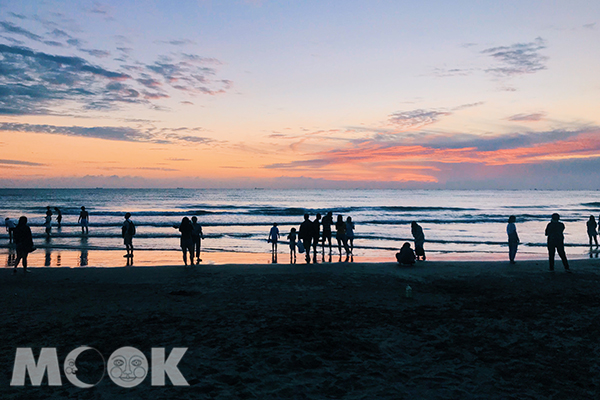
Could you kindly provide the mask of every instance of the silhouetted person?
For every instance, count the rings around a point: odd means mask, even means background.
[[[14,230],[16,226],[16,225],[9,217],[5,218],[5,227],[7,232],[9,236],[9,243],[13,243]]]
[[[348,247],[346,231],[346,224],[343,219],[343,215],[338,215],[337,220],[335,225],[336,229],[336,240],[337,240],[340,259],[341,261],[341,250],[343,244],[344,250],[345,248],[347,259],[350,252]]]
[[[133,257],[133,250],[134,250],[132,242],[133,237],[136,233],[135,225],[130,219],[131,215],[129,212],[124,215],[125,220],[122,226],[122,236],[124,240],[124,244],[126,247],[126,255],[123,257]],[[83,226],[82,229],[83,231]]]
[[[350,248],[350,253],[353,254],[354,244],[353,246],[354,237],[354,233],[355,225],[350,216],[348,216],[346,220],[346,233],[348,244],[349,250]]]
[[[426,258],[424,248],[425,236],[422,227],[413,221],[411,224],[411,232],[414,239],[415,247],[416,259],[425,261]]]
[[[86,210],[84,206],[82,206],[78,220],[78,223],[81,225],[82,233],[88,234],[89,230],[88,231],[89,221],[89,214]]]
[[[321,218],[321,214],[317,212],[315,220],[313,222],[313,237],[312,241],[313,253],[313,262],[316,263],[317,261],[317,249],[320,239]]]
[[[508,220],[507,228],[506,229],[508,237],[509,259],[511,264],[515,264],[515,258],[520,241],[517,232],[515,223],[517,218],[513,215],[511,215]]]
[[[183,217],[183,218],[179,226],[173,226],[178,229],[181,234],[180,242],[180,246],[182,250],[184,263],[187,267],[187,254],[189,251],[190,257],[190,264],[193,265],[194,247],[192,237],[193,227],[188,217]]]
[[[304,214],[304,221],[300,226],[298,234],[299,238],[302,242],[306,252],[305,258],[307,263],[310,263],[310,250],[312,241],[314,234],[314,226],[312,222],[309,218],[309,214]]]
[[[197,264],[203,260],[200,258],[201,250],[201,242],[204,238],[202,229],[201,225],[197,223],[197,217],[193,215],[192,220],[192,228],[193,226],[192,238],[194,246],[194,250],[196,258],[196,262]]]
[[[329,252],[331,255],[332,249],[332,233],[331,226],[334,224],[333,219],[332,212],[328,212],[323,218],[321,223],[322,227],[322,240],[323,254],[325,247],[325,240],[327,239],[329,246]]]
[[[297,237],[296,228],[291,228],[291,230],[287,238],[289,240],[290,254],[290,263],[295,263],[296,259],[296,243]]]
[[[545,234],[548,238],[547,243],[549,255],[549,270],[554,272],[554,264],[555,252],[558,252],[566,272],[571,272],[569,268],[568,261],[565,253],[564,244],[564,235],[563,233],[565,228],[563,223],[559,221],[560,217],[558,213],[554,213],[551,218],[551,222],[546,226]]]
[[[270,242],[272,246],[272,253],[276,253],[277,251],[278,240],[280,236],[279,230],[277,226],[277,223],[273,223],[273,225],[270,230],[268,240],[268,242]]]
[[[594,241],[596,246],[598,246],[597,234],[598,236],[597,227],[598,226],[594,216],[592,214],[587,222],[587,235],[588,233],[590,247],[593,245],[591,241]]]
[[[50,237],[52,228],[52,210],[51,212],[49,205],[47,208],[44,225],[45,227],[45,232],[47,237]]]
[[[60,209],[58,207],[54,207],[54,209],[57,215],[56,219],[57,221],[57,227],[60,228],[61,228],[62,217],[62,213]]]
[[[414,265],[416,261],[416,258],[415,254],[410,246],[410,242],[405,242],[400,250],[400,252],[396,253],[396,257],[399,264],[402,265]]]
[[[14,240],[16,247],[17,256],[15,260],[14,266],[13,273],[17,273],[17,267],[20,261],[22,260],[23,267],[25,272],[30,272],[27,268],[27,260],[28,254],[35,249],[33,243],[31,230],[27,223],[27,217],[21,216],[16,227],[14,231]]]

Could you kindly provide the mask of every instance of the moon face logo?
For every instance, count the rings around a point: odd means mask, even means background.
[[[64,372],[67,379],[74,385],[80,388],[90,388],[96,385],[103,379],[104,375],[104,367],[102,370],[102,375],[99,380],[95,383],[91,384],[83,382],[77,377],[78,368],[77,367],[77,359],[80,354],[88,350],[93,350],[98,353],[104,364],[104,358],[98,350],[91,347],[86,346],[82,346],[75,349],[68,354],[65,360],[63,367]]]
[[[110,357],[107,366],[109,376],[113,382],[122,387],[130,388],[138,385],[143,381],[147,374],[149,368],[147,359],[142,352],[132,347],[122,347],[113,352]]]

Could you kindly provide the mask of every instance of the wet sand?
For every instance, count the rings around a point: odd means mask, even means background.
[[[547,272],[547,261],[524,261],[511,266],[506,262],[425,262],[413,267],[400,267],[392,263],[338,263],[319,265],[220,265],[119,268],[34,268],[32,274],[24,274],[21,268],[15,277],[9,268],[0,270],[3,299],[0,356],[0,398],[105,398],[310,399],[333,398],[366,399],[430,398],[437,399],[595,399],[600,394],[600,340],[600,263],[599,259],[572,261],[573,274],[565,274],[559,260],[555,273]],[[190,387],[151,387],[149,377],[137,387],[127,389],[117,386],[107,376],[93,389],[79,389],[63,379],[63,386],[9,387],[16,347],[34,347],[36,356],[40,347],[57,347],[61,365],[67,353],[82,344],[96,348],[107,358],[117,347],[134,346],[149,356],[151,347],[189,347],[179,366]],[[87,373],[92,377],[100,370],[89,360]],[[405,286],[412,286],[414,298],[405,298]],[[82,367],[85,379],[86,360],[82,357]]]

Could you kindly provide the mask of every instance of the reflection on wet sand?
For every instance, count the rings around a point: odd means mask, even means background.
[[[48,267],[51,266],[51,255],[52,251],[51,244],[51,237],[49,236],[47,236],[45,240],[46,247],[45,250],[45,257],[44,266]]]
[[[10,246],[8,249],[8,252],[6,264],[5,266],[8,267],[13,267],[16,260],[16,251],[14,246]]]
[[[80,256],[78,266],[87,266],[88,264],[88,238],[87,236],[83,236],[81,237]]]

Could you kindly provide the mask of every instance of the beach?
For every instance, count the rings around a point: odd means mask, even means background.
[[[428,261],[409,268],[392,263],[369,263],[218,265],[111,268],[33,268],[30,274],[3,269],[0,284],[3,292],[0,398],[141,398],[220,399],[243,398],[272,399],[368,398],[499,399],[592,399],[598,396],[600,379],[598,375],[600,299],[598,295],[600,263],[597,259],[571,261],[572,274],[565,273],[559,260],[554,273],[547,272],[547,260],[509,262],[462,262]],[[56,347],[61,368],[67,352],[84,345],[97,349],[106,359],[115,349],[131,345],[149,356],[152,347],[188,348],[178,367],[190,386],[176,386],[152,387],[148,377],[135,388],[121,388],[105,376],[95,387],[86,390],[74,386],[63,377],[62,387],[39,386],[10,387],[16,347],[32,347],[37,358],[40,347]],[[103,369],[82,357],[81,381]],[[405,298],[407,284],[412,287],[413,299]]]

